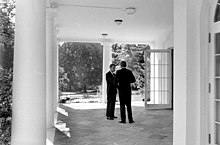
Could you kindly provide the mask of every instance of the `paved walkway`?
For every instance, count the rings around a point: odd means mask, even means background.
[[[58,124],[56,125],[55,134],[54,138],[49,140],[55,145],[172,145],[173,133],[173,110],[147,110],[147,112],[143,106],[143,103],[134,102],[132,106],[133,112],[133,116],[135,123],[131,124],[127,123],[123,124],[118,123],[120,116],[119,105],[116,105],[116,109],[115,114],[118,118],[114,120],[107,120],[105,116],[105,112],[106,104],[98,103],[78,103],[66,104],[60,105],[58,111],[60,112],[58,115]]]

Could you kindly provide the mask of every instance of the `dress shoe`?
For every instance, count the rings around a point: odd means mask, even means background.
[[[111,117],[107,117],[108,120],[113,120],[115,119]]]
[[[113,118],[119,118],[115,116],[114,116]]]
[[[119,123],[127,123],[124,121],[119,121]]]
[[[133,119],[132,121],[129,121],[129,123],[134,123]]]

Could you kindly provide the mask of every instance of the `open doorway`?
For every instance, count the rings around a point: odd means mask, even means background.
[[[66,42],[59,46],[59,102],[62,103],[100,103],[101,101],[100,89],[102,82],[102,65],[103,49],[101,43],[88,43],[70,42]]]
[[[116,66],[116,70],[120,69],[120,62],[123,60],[127,62],[127,68],[131,70],[133,73],[135,77],[136,81],[132,86],[132,105],[144,107],[145,95],[145,49],[146,49],[148,45],[146,44],[124,44],[115,43],[112,47],[112,61]]]
[[[146,109],[171,109],[173,105],[173,54],[173,50],[174,49],[171,48],[167,49],[147,49],[145,52],[145,93],[145,105]]]

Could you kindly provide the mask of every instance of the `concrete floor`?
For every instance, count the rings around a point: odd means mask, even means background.
[[[98,103],[78,103],[64,104],[60,105],[58,111],[61,113],[58,113],[58,122],[54,131],[55,135],[51,137],[51,132],[48,131],[50,143],[56,145],[172,145],[173,135],[173,110],[145,110],[142,102],[133,102],[132,104],[134,123],[132,124],[127,123],[123,124],[117,123],[120,119],[120,114],[119,105],[116,105],[115,116],[119,117],[114,120],[107,120],[105,116],[105,112],[106,104]]]

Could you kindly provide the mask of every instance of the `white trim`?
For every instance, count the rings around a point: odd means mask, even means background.
[[[209,104],[208,100],[209,96],[209,75],[208,77],[209,71],[209,64],[208,59],[209,53],[209,45],[210,45],[208,41],[209,39],[209,22],[208,20],[210,16],[209,17],[210,9],[210,0],[203,0],[200,16],[200,97],[200,123],[200,133],[199,135],[200,139],[198,144],[202,145],[206,145],[209,144],[209,139],[208,141],[209,135],[209,131],[208,124],[209,120],[208,108]]]
[[[215,99],[213,100],[219,102],[220,100],[220,99]]]
[[[216,121],[214,122],[219,125],[220,125],[220,122]]]

